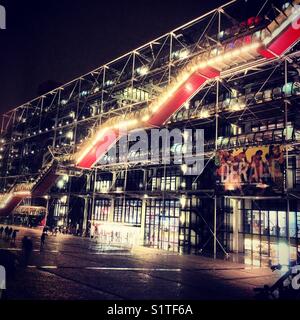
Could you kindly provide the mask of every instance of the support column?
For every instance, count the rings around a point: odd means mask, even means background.
[[[95,206],[95,202],[96,194],[95,196],[96,189],[97,173],[97,169],[96,169],[93,175],[94,177],[93,181],[92,186],[90,186],[92,193],[92,204],[90,218],[89,220],[92,220],[93,216],[94,218]]]
[[[147,201],[148,200],[144,199],[142,201],[141,219],[141,223],[140,238],[140,245],[145,245],[145,234],[146,212]]]
[[[88,228],[89,212],[89,197],[85,197],[84,200],[85,204],[84,202],[84,213],[82,229],[82,234],[86,236],[86,233]]]
[[[47,226],[47,222],[49,214],[49,204],[50,196],[48,195],[45,196],[46,202],[46,209],[45,222],[45,226]]]
[[[84,197],[84,212],[82,226],[82,234],[85,236],[88,230],[88,222],[90,219],[89,211],[90,203],[90,199],[89,195],[88,195]],[[86,177],[86,191],[88,194],[91,190],[91,174],[87,174]]]
[[[286,198],[287,203],[286,218],[287,216],[286,221],[287,219],[286,223],[287,229],[286,227],[287,233],[287,238],[289,254],[289,263],[291,259],[291,246],[290,229],[290,206],[289,195],[287,191]]]
[[[68,230],[70,226],[70,219],[69,219],[71,208],[71,197],[72,183],[72,179],[70,176],[69,179],[68,184],[69,182],[67,193],[67,208],[66,219],[64,225],[65,223],[64,227],[68,228],[66,229]]]
[[[218,138],[219,114],[218,116],[219,108],[219,88],[220,82],[219,84],[219,79],[217,79],[216,84],[216,96],[215,115],[215,156],[216,156],[218,148]],[[217,255],[217,196],[215,193],[214,202],[214,225],[213,229],[214,237],[214,241],[213,245],[214,249],[214,259],[216,259]]]
[[[114,221],[114,214],[115,202],[115,198],[112,198],[111,201],[110,210],[109,208],[108,217],[108,221],[109,223],[113,223]]]
[[[289,165],[289,159],[288,140],[287,142],[288,134],[288,109],[289,105],[287,100],[285,100],[285,131],[286,129],[285,136],[285,154],[286,160],[285,164],[286,168],[285,169],[285,187],[284,185],[286,196],[286,220],[287,240],[289,253],[288,254],[289,258],[289,262],[291,258],[290,255],[290,247],[291,243],[290,238],[290,220],[289,222],[290,214],[289,189],[290,187],[289,183],[293,180],[290,180],[289,172],[290,174]],[[285,85],[287,88],[288,80],[288,62],[286,58],[285,60]]]
[[[232,203],[233,213],[233,252],[238,253],[239,251],[239,235],[240,219],[239,202],[241,201],[234,199],[230,199],[231,205]]]
[[[214,259],[216,259],[217,255],[217,196],[215,196],[214,199],[214,227],[213,231],[214,235],[214,241],[213,245],[214,249]]]

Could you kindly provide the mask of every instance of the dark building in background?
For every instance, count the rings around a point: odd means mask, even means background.
[[[3,116],[1,136],[1,171],[0,186],[2,191],[0,213],[4,218],[12,213],[17,221],[43,224],[46,217],[48,225],[64,227],[70,231],[97,236],[103,242],[126,245],[138,244],[181,253],[207,253],[213,255],[235,253],[243,253],[246,262],[258,265],[270,259],[274,262],[285,259],[288,252],[293,260],[299,251],[300,225],[299,189],[300,185],[300,157],[299,153],[300,123],[298,108],[300,91],[299,74],[299,48],[296,43],[300,35],[293,22],[298,20],[293,10],[294,4],[286,3],[278,8],[282,13],[264,7],[259,16],[247,17],[238,23],[234,18],[237,8],[233,5],[226,6],[181,27],[133,51],[122,57],[11,111]],[[127,125],[130,129],[145,128],[150,136],[150,128],[164,127],[170,129],[204,129],[205,170],[197,175],[187,175],[185,163],[155,164],[150,161],[141,161],[140,154],[131,152],[128,159],[110,157],[103,152],[103,128],[118,128]],[[184,144],[171,143],[171,159],[184,151]],[[121,137],[117,136],[109,147]]]

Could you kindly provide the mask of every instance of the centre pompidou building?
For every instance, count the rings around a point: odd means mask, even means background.
[[[140,245],[182,253],[208,254],[216,256],[240,254],[247,262],[259,265],[267,260],[277,261],[289,255],[295,260],[300,247],[300,156],[299,151],[300,129],[299,101],[300,91],[300,56],[298,42],[300,38],[299,6],[300,0],[252,8],[247,17],[241,15],[238,1],[232,1],[48,93],[10,111],[2,116],[0,178],[1,197],[0,212],[2,219],[22,223],[55,226],[97,238],[104,243],[129,246]],[[171,157],[184,151],[183,144],[173,141],[170,146],[171,163],[154,162],[145,157],[141,158],[138,151],[130,152],[126,158],[110,156],[109,151],[119,143],[125,134],[124,127],[130,132],[144,130],[149,134],[152,129],[180,129],[191,128],[204,130],[204,170],[196,175],[186,175],[187,165],[173,162]],[[159,152],[164,153],[162,143]]]

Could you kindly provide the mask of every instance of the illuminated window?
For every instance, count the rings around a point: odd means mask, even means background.
[[[138,225],[139,224],[141,223],[141,219],[142,201],[140,200],[126,200],[125,216],[124,221],[125,223]]]
[[[164,191],[176,191],[176,176],[168,176],[166,177],[162,177],[161,180],[161,190]]]
[[[289,215],[289,229],[290,237],[292,238],[296,238],[297,233],[296,216],[296,212],[290,212]]]
[[[260,216],[260,212],[255,210],[253,212],[253,233],[256,234],[260,234],[260,227],[261,223]]]
[[[269,235],[269,226],[268,215],[268,211],[261,211],[261,234],[264,235]]]
[[[123,222],[128,224],[139,225],[141,222],[142,200],[129,199],[126,200],[119,198],[115,200],[114,217],[114,222]]]
[[[178,252],[179,248],[179,235],[180,213],[180,202],[173,200],[164,200],[152,199],[148,201],[146,211],[146,243],[152,247],[160,248],[160,249]]]
[[[289,124],[285,130],[284,129],[284,133],[286,137],[286,139],[287,139],[289,140],[293,138],[294,128],[290,125]]]
[[[282,237],[285,236],[286,236],[287,227],[286,224],[287,221],[286,216],[286,212],[284,211],[279,211],[278,214],[278,235]]]
[[[275,236],[277,235],[278,226],[277,225],[277,212],[275,211],[270,211],[269,214],[269,219],[270,231],[270,235]]]
[[[232,89],[231,92],[231,97],[233,98],[237,98],[238,92],[236,89]]]
[[[285,95],[286,96],[290,96],[292,93],[293,83],[288,83],[284,85],[283,88],[283,92]]]
[[[57,217],[66,216],[68,211],[68,205],[67,201],[69,200],[65,196],[60,199],[55,199],[54,202],[54,217]]]
[[[98,192],[104,192],[104,193],[108,191],[109,191],[111,183],[111,181],[109,180],[103,180],[99,181],[96,181],[95,186],[95,191]]]
[[[122,207],[124,206],[123,204],[124,200],[122,199],[117,199],[115,200],[114,213],[114,219],[113,217],[114,222],[122,222],[123,212],[124,208]]]
[[[108,217],[111,204],[110,200],[106,199],[97,199],[95,202],[94,220],[104,221],[108,221]]]

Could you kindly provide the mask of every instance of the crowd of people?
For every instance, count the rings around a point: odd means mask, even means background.
[[[0,238],[5,240],[8,241],[12,241],[10,242],[14,244],[16,243],[17,233],[20,231],[16,229],[14,229],[11,227],[6,226],[5,229],[2,225],[0,228]]]
[[[68,230],[61,227],[56,227],[50,228],[45,226],[41,232],[39,241],[37,241],[33,238],[26,234],[19,240],[18,235],[19,230],[10,225],[0,225],[0,265],[5,267],[7,277],[6,281],[13,281],[16,271],[20,268],[27,268],[32,262],[32,254],[39,245],[39,250],[41,254],[43,252],[47,242],[47,236],[49,235],[56,236],[60,234],[68,234]],[[3,298],[4,291],[0,291],[0,301],[1,299],[1,294]]]
[[[22,239],[21,244],[22,254],[19,260],[20,264],[26,267],[28,264],[31,254],[33,250],[33,241],[29,236],[25,235]],[[0,226],[0,239],[4,240],[5,242],[9,242],[11,246],[16,246],[17,235],[19,231],[18,229],[14,229],[10,226],[6,225],[8,226]],[[42,234],[40,240],[40,251],[42,251],[44,247],[46,241],[46,237],[48,234],[48,229],[49,228],[45,227],[42,232]]]

